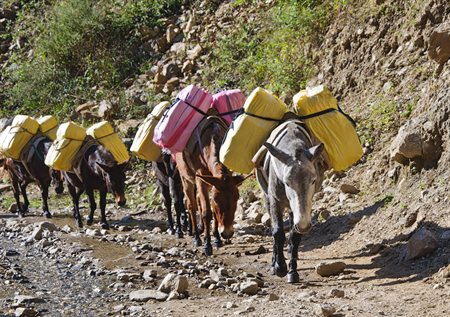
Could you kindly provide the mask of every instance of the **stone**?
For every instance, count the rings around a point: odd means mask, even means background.
[[[169,273],[169,274],[165,276],[158,289],[160,291],[168,294],[172,291],[174,291],[178,293],[184,293],[188,290],[189,284],[188,280],[186,276],[179,276],[175,274],[171,273]]]
[[[8,209],[9,212],[12,213],[17,213],[18,211],[18,207],[17,203],[12,203]]]
[[[438,241],[433,233],[425,228],[422,227],[412,235],[407,244],[407,259],[410,260],[419,258],[428,255],[432,253],[437,249],[438,245]]]
[[[253,208],[249,211],[251,212],[248,212],[246,217],[247,217],[249,223],[257,223],[255,224],[261,223],[262,218],[263,214],[259,212],[256,208]]]
[[[185,53],[186,51],[186,44],[182,42],[181,42],[173,44],[170,48],[170,51],[176,54],[176,55],[180,55]]]
[[[181,71],[177,64],[173,62],[171,62],[163,66],[162,73],[163,76],[168,79],[171,78],[171,79],[178,76],[182,75],[181,72]]]
[[[342,185],[341,183],[340,189],[342,193],[351,194],[358,194],[360,191],[353,185],[347,183],[343,183]]]
[[[111,117],[113,108],[112,104],[108,101],[104,100],[100,102],[97,113],[99,117],[104,119],[108,119]]]
[[[38,315],[38,312],[31,308],[21,307],[15,309],[14,315],[17,317],[33,317]]]
[[[270,301],[274,301],[279,300],[279,296],[273,293],[272,293],[268,295],[266,299],[266,300],[270,302]]]
[[[43,228],[39,227],[35,227],[32,233],[28,238],[27,241],[30,242],[35,241],[33,240],[40,241],[42,238]]]
[[[129,299],[133,301],[141,302],[145,302],[151,299],[159,301],[164,301],[166,300],[168,296],[166,293],[156,290],[136,290],[138,291],[134,291],[129,294]]]
[[[223,304],[222,307],[223,308],[229,309],[233,308],[237,308],[238,306],[233,302],[227,302]]]
[[[33,296],[27,295],[16,295],[14,298],[16,304],[24,304],[39,303],[43,303],[46,301],[41,298]]]
[[[99,229],[86,229],[85,234],[88,236],[93,237],[98,236],[102,236],[102,235]]]
[[[442,29],[438,29],[432,32],[429,40],[428,55],[432,60],[441,65],[445,63],[450,57],[450,26]]]
[[[344,271],[346,267],[346,263],[339,261],[335,261],[333,262],[322,262],[320,263],[315,267],[316,273],[323,277],[327,277],[335,275],[338,275]]]
[[[148,269],[144,271],[143,275],[143,279],[146,281],[153,281],[153,279],[157,277],[157,271],[153,269]]]
[[[269,213],[264,213],[264,214],[261,218],[261,223],[266,226],[269,227],[271,226],[271,217]]]
[[[245,294],[250,295],[256,295],[259,290],[259,287],[257,282],[251,281],[245,281],[247,282],[242,282],[239,287],[239,290]]]
[[[331,297],[342,298],[345,296],[345,292],[343,290],[337,289],[332,289],[329,294]]]
[[[12,186],[9,184],[0,184],[0,194],[3,193],[7,192],[12,190]],[[14,209],[17,209],[17,205],[15,206],[16,208]],[[11,210],[10,212],[12,212]]]
[[[5,8],[0,8],[0,18],[4,18],[8,20],[15,20],[16,16],[16,12],[12,10]]]
[[[191,60],[196,60],[199,56],[200,58],[201,52],[202,54],[203,49],[198,43],[193,49],[187,51],[187,58]]]
[[[194,68],[194,63],[192,61],[188,60],[184,62],[182,68],[182,73],[186,75],[187,75],[191,74]]]
[[[177,34],[177,31],[176,33],[177,28],[173,25],[169,25],[166,31],[166,39],[167,43],[172,44]]]
[[[423,144],[422,137],[420,131],[416,127],[416,120],[413,119],[409,121],[404,125],[400,128],[398,133],[394,140],[391,144],[390,149],[390,159],[397,162],[401,164],[407,164],[408,160],[417,158],[423,156]]]
[[[318,304],[316,308],[316,315],[328,317],[333,315],[336,311],[336,309],[333,305],[329,304]]]
[[[209,275],[212,280],[216,282],[219,282],[220,281],[220,277],[218,273],[219,272],[217,272],[214,270],[210,270]]]
[[[40,222],[38,225],[40,228],[45,229],[51,232],[58,231],[58,229],[56,225],[51,222],[45,221],[44,222]]]

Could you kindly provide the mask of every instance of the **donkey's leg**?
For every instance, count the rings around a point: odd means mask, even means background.
[[[176,238],[183,238],[183,234],[181,218],[183,212],[186,216],[186,212],[183,200],[184,196],[182,190],[181,180],[178,174],[175,170],[173,176],[169,178],[170,191],[171,191],[174,200],[174,204],[176,213]]]
[[[183,187],[184,193],[187,198],[187,202],[188,206],[187,206],[191,222],[191,226],[193,235],[194,242],[194,246],[197,247],[201,246],[202,242],[199,236],[197,225],[197,211],[198,207],[196,198],[195,189],[195,184],[183,179]]]
[[[218,222],[215,212],[214,214],[214,225],[213,232],[215,239],[214,244],[216,248],[219,248],[223,246],[223,245],[218,229]]]
[[[174,225],[173,226],[172,207],[172,200],[171,198],[169,186],[168,186],[162,182],[158,181],[158,185],[161,191],[161,192],[163,203],[166,209],[167,215],[168,228],[169,232],[171,235],[175,234]]]
[[[86,221],[87,225],[93,225],[94,213],[97,207],[95,200],[95,196],[92,188],[86,188],[86,193],[88,197],[90,208],[90,212],[88,216]]]
[[[284,246],[285,242],[285,237],[283,225],[283,209],[278,203],[275,199],[267,198],[268,200],[269,211],[271,216],[272,228],[272,233],[274,245],[273,248],[273,257],[272,261],[274,274],[280,277],[284,277],[287,273],[287,268],[283,251]]]
[[[51,214],[49,210],[48,203],[48,194],[50,183],[50,181],[47,182],[39,183],[39,186],[41,191],[42,205],[43,211],[43,215],[47,218],[51,218]]]
[[[204,254],[208,256],[211,256],[213,252],[211,242],[211,236],[210,234],[211,228],[212,213],[209,198],[209,194],[210,186],[206,185],[200,178],[196,178],[196,185],[198,190],[198,194],[199,202],[201,206],[201,214],[203,225],[205,236]]]
[[[289,269],[287,277],[289,283],[298,283],[300,280],[297,270],[298,249],[301,238],[301,235],[293,229],[293,215],[291,211],[289,214],[290,225],[291,229],[290,232],[288,248],[289,258]]]
[[[106,216],[106,212],[105,214],[106,208],[106,204],[107,190],[105,189],[101,190],[100,191],[100,201],[101,219],[101,225],[102,229],[109,229],[109,224],[107,223]]]
[[[17,207],[17,212],[19,217],[22,217],[24,214],[22,210],[22,206],[20,202],[20,190],[18,178],[10,173],[11,183],[12,181],[13,192]]]
[[[24,213],[28,212],[29,206],[30,204],[27,196],[26,189],[28,184],[29,183],[24,181],[24,182],[19,183],[21,192],[24,199],[24,203],[21,209],[22,209],[23,214]]]
[[[74,208],[73,210],[73,214],[79,228],[83,228],[83,225],[81,217],[79,210],[79,199],[83,191],[83,189],[78,189],[74,186],[67,182],[69,192],[71,196]]]

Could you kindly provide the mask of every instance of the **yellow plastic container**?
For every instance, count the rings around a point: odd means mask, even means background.
[[[46,115],[48,116],[44,116],[37,119],[37,122],[40,124],[39,129],[40,132],[48,137],[52,140],[56,140],[56,133],[58,128],[58,124],[57,119],[50,115]]]
[[[86,135],[86,131],[83,127],[79,126],[72,122],[68,122],[60,125],[57,131],[57,139],[53,142],[45,159],[45,164],[57,170],[68,171],[72,170],[73,166],[73,161],[83,144]]]
[[[86,132],[86,133],[94,138],[108,150],[109,150],[119,165],[129,160],[129,156],[128,151],[125,145],[121,139],[114,131],[111,125],[108,121],[103,121],[98,123],[91,126]]]
[[[232,123],[228,131],[219,153],[220,161],[231,170],[243,174],[250,173],[254,167],[252,160],[253,157],[269,136],[271,132],[278,124],[288,110],[287,106],[278,98],[268,91],[261,88],[256,88],[247,99],[244,105],[245,113],[238,116]]]
[[[166,109],[170,106],[170,102],[162,102],[157,105],[144,121],[139,128],[133,141],[130,151],[139,158],[144,160],[151,161],[156,161],[160,158],[161,154],[161,150],[158,144],[153,142],[153,136],[154,130],[159,121],[163,115]]]
[[[18,160],[20,159],[20,155],[23,149],[34,135],[36,134],[39,128],[39,124],[36,120],[29,116],[23,115],[16,115],[13,120],[12,125],[7,127],[1,135],[0,146],[0,152],[7,157],[12,158]]]
[[[315,87],[300,91],[293,99],[294,104],[297,113],[301,116],[306,116],[330,109],[336,110],[315,117],[304,119],[305,122],[310,130],[315,136],[319,140],[324,144],[332,168],[337,171],[342,171],[347,169],[361,158],[363,154],[363,150],[354,126],[346,116],[338,110],[337,101],[328,89],[322,85]]]

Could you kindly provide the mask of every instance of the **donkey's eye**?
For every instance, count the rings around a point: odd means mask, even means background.
[[[316,179],[313,179],[312,182],[312,184],[315,184],[316,183]]]

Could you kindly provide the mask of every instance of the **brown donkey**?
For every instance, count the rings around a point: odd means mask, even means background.
[[[233,225],[235,212],[239,195],[238,187],[245,178],[241,176],[234,176],[219,160],[219,151],[228,126],[218,117],[210,116],[203,119],[193,132],[186,149],[182,152],[176,154],[176,162],[182,179],[184,192],[187,199],[187,205],[190,216],[195,246],[200,246],[201,242],[198,230],[196,213],[199,208],[205,235],[204,251],[206,255],[212,255],[210,228],[211,221],[214,215],[214,232],[216,248],[222,245],[220,236],[225,239],[230,239],[234,232]],[[212,211],[210,200],[210,192],[212,196]]]
[[[97,206],[95,201],[94,190],[98,190],[100,194],[101,225],[104,230],[109,228],[105,215],[107,191],[111,192],[114,196],[116,203],[120,206],[126,205],[125,190],[125,171],[129,163],[118,164],[111,153],[106,148],[99,144],[91,137],[87,137],[85,142],[74,161],[76,162],[72,172],[63,172],[65,178],[67,182],[69,191],[74,205],[74,216],[80,229],[83,225],[79,209],[79,201],[81,194],[85,191],[89,198],[90,212],[87,218],[87,225],[93,224],[93,215]]]
[[[61,172],[52,169],[45,165],[44,161],[52,142],[49,138],[41,135],[35,137],[30,140],[29,145],[22,151],[21,160],[14,160],[10,158],[0,159],[0,164],[8,173],[12,183],[14,196],[17,204],[18,215],[21,217],[28,211],[29,201],[27,196],[26,189],[29,183],[34,182],[39,186],[41,192],[43,213],[45,217],[50,218],[51,214],[48,207],[48,192],[50,184],[53,181],[56,193],[61,194],[64,189],[64,180]],[[23,206],[20,202],[20,193],[25,200]]]

